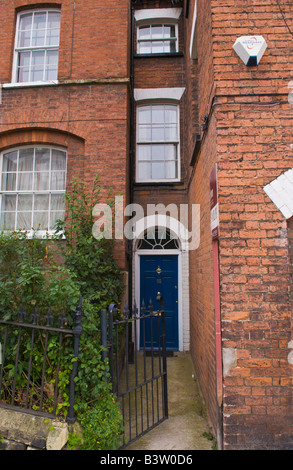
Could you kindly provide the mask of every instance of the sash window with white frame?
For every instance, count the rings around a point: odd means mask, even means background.
[[[44,82],[57,80],[58,72],[59,39],[60,35],[60,10],[35,10],[18,13],[16,30],[14,63],[13,82],[19,83]]]
[[[137,50],[138,54],[172,53],[173,52],[177,52],[178,50],[177,30],[178,30],[177,24],[155,23],[151,23],[153,24],[143,25],[138,27]]]
[[[66,152],[62,149],[47,147],[23,147],[16,149],[9,149],[1,154],[0,220],[0,230],[24,230],[28,231],[32,229],[49,231],[53,229],[58,219],[64,220],[66,179]]]
[[[179,105],[159,103],[147,105],[138,106],[137,111],[137,157],[136,162],[137,166],[136,175],[137,182],[148,182],[173,181],[179,179]]]

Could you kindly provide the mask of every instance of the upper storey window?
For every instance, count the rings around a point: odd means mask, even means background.
[[[147,9],[137,10],[135,13],[135,17],[137,28],[137,54],[169,54],[178,52],[178,22],[182,9],[180,8],[167,8],[165,9]]]
[[[137,181],[151,182],[170,181],[178,180],[179,174],[179,111],[177,105],[166,104],[162,103],[158,104],[154,104],[138,107],[137,111]]]
[[[177,25],[173,24],[153,24],[149,25],[145,25],[138,28],[138,54],[166,53],[177,52],[178,48],[177,47],[178,42],[177,37]]]
[[[34,10],[34,11],[18,13],[15,44],[14,71],[13,81],[18,83],[29,82],[44,82],[53,80],[57,80],[60,27],[60,11],[56,10]]]

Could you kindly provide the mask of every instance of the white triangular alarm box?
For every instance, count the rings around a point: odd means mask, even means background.
[[[267,47],[267,44],[265,40],[262,36],[242,36],[237,39],[233,45],[233,49],[247,66],[254,66],[258,65]]]

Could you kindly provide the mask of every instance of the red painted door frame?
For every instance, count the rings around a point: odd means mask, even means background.
[[[220,296],[219,264],[219,239],[213,239],[213,267],[214,289],[215,313],[215,330],[216,352],[216,367],[217,389],[217,400],[220,408],[222,404],[222,387],[223,383],[222,368],[222,346],[221,323]]]

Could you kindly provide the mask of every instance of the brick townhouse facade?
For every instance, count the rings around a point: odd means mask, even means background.
[[[42,0],[2,0],[0,7],[0,75],[1,229],[30,228],[36,224],[45,230],[52,228],[55,220],[65,215],[64,194],[74,178],[84,179],[90,187],[96,174],[100,176],[106,194],[109,186],[124,198],[124,205],[135,204],[139,215],[132,239],[115,239],[114,254],[122,270],[127,273],[129,302],[135,298],[138,303],[161,290],[168,308],[167,345],[169,350],[190,351],[219,449],[293,449],[292,328],[292,221],[293,211],[292,106],[289,93],[291,88],[293,12],[290,0],[107,0],[61,0],[50,2]],[[248,67],[233,49],[233,44],[241,36],[263,36],[267,47],[259,63]],[[194,246],[183,236],[177,221],[186,208]],[[214,188],[219,216],[215,232],[211,230],[211,194]]]

